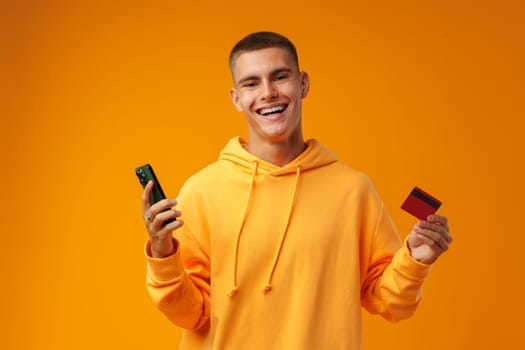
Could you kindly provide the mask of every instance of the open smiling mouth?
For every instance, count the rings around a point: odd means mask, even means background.
[[[256,111],[256,113],[262,116],[270,116],[276,114],[283,113],[281,112],[285,111],[288,106],[287,104],[282,104],[284,105],[279,105],[267,108],[263,108]]]

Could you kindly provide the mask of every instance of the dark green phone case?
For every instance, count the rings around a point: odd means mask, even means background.
[[[151,165],[149,163],[144,165],[136,168],[135,172],[143,188],[147,185],[149,181],[153,181],[154,185],[151,193],[150,200],[150,204],[152,205],[157,202],[161,200],[166,198],[159,181],[155,174]],[[167,224],[176,220],[177,219],[167,219],[163,224],[163,226]]]
[[[143,188],[147,185],[149,181],[153,181],[154,185],[150,198],[150,202],[152,205],[157,202],[161,200],[166,198],[159,181],[154,172],[150,164],[146,164],[136,168],[135,172]]]

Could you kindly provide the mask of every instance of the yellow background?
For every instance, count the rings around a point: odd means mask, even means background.
[[[524,164],[524,11],[520,1],[298,1],[257,3],[244,1],[97,2],[3,1],[0,12],[1,160],[0,348],[9,349],[112,349],[176,348],[180,333],[150,303],[144,287],[145,266],[142,251],[146,235],[140,213],[140,188],[133,169],[146,162],[153,164],[166,192],[174,197],[185,179],[215,158],[229,137],[246,134],[243,116],[234,110],[227,93],[231,85],[227,64],[228,51],[240,37],[255,30],[273,30],[291,37],[300,52],[301,68],[311,73],[312,88],[303,108],[305,137],[316,137],[348,163],[370,175],[404,237],[416,221],[398,207],[415,184],[444,201],[440,213],[448,215],[455,240],[449,252],[436,265],[425,286],[425,296],[414,318],[394,325],[374,316],[363,315],[365,349],[515,349],[525,342],[522,317],[525,310],[523,272]]]

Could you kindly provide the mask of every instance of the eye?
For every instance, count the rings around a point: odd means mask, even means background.
[[[247,81],[245,82],[240,86],[248,88],[257,86],[255,81]]]
[[[280,74],[276,76],[275,80],[278,81],[283,80],[289,77],[288,76],[287,74]]]

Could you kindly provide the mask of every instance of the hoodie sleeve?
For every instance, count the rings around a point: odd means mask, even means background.
[[[380,202],[377,219],[371,240],[367,245],[366,261],[364,271],[365,276],[361,289],[362,306],[372,314],[378,314],[390,321],[396,321],[410,317],[416,310],[422,294],[422,285],[432,265],[421,264],[411,257],[406,242],[402,245],[398,234],[382,202]]]
[[[146,243],[145,252],[147,263],[146,288],[153,302],[167,317],[174,324],[185,329],[196,330],[207,324],[210,316],[210,263],[207,245],[202,240],[198,240],[191,230],[189,223],[185,222],[183,226],[174,232],[174,237],[178,242],[178,250],[173,254],[165,258],[152,258],[150,251],[150,241]],[[181,204],[179,208],[183,214],[187,211],[193,213],[199,210],[195,208],[185,208]],[[203,227],[197,223],[193,228],[202,234]],[[179,203],[192,202],[184,199],[182,191],[179,197]]]

